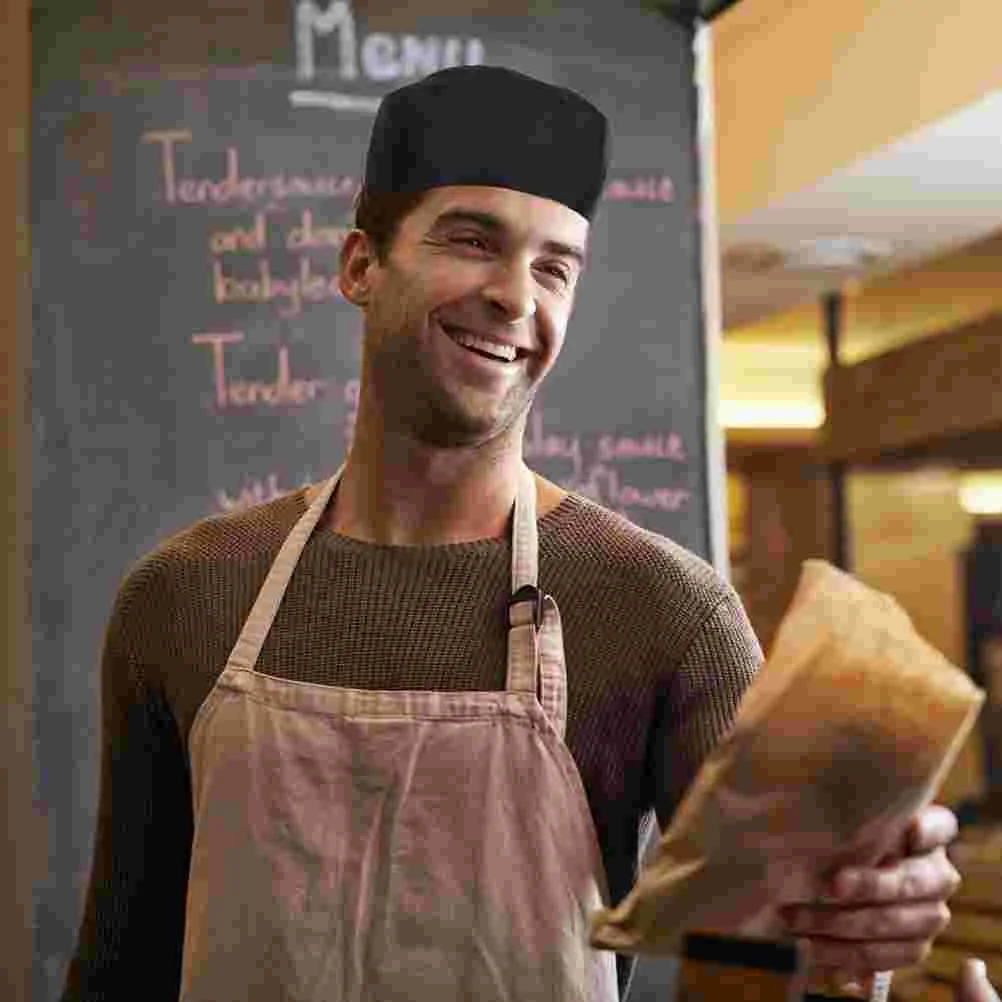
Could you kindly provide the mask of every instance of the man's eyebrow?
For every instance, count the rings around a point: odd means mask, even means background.
[[[578,246],[566,244],[558,241],[546,241],[543,246],[544,250],[548,253],[569,258],[575,261],[579,267],[584,267],[585,261],[585,253],[584,249]]]
[[[466,223],[478,225],[488,230],[496,232],[504,229],[504,225],[500,218],[487,212],[465,209],[449,209],[441,213],[435,220],[433,224],[433,229],[450,225]]]
[[[445,210],[435,220],[432,226],[433,230],[456,224],[473,224],[493,233],[500,233],[506,229],[504,222],[498,217],[490,213],[477,210],[456,208]],[[582,247],[565,243],[560,241],[548,240],[543,243],[543,250],[548,253],[572,259],[582,268],[585,263],[585,252]]]

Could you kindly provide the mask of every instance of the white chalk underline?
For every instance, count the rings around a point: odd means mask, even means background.
[[[322,91],[304,90],[291,91],[289,98],[292,105],[300,107],[313,107],[326,108],[331,110],[370,113],[375,113],[378,109],[381,99],[379,98]]]

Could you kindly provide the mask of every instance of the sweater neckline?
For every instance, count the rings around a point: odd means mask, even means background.
[[[315,534],[323,539],[324,543],[342,552],[364,553],[386,557],[418,559],[426,557],[458,557],[480,553],[491,552],[510,547],[510,537],[507,533],[503,536],[451,543],[411,545],[382,544],[361,540],[323,527]],[[572,493],[568,493],[556,506],[537,519],[537,525],[540,536],[553,531],[580,507],[581,499]],[[305,511],[306,490],[302,490],[300,501]]]

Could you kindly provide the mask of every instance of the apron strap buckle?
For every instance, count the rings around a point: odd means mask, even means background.
[[[544,594],[536,585],[526,584],[517,589],[508,600],[508,615],[509,625],[513,627],[531,622],[537,630],[542,626]],[[516,611],[518,607],[527,605],[532,604],[531,614],[527,619],[525,611]]]

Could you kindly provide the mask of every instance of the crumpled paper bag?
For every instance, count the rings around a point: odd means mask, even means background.
[[[700,929],[769,937],[780,935],[779,906],[817,900],[823,879],[843,865],[874,865],[896,845],[914,814],[933,799],[975,721],[985,697],[980,688],[919,636],[899,603],[824,562],[807,561],[791,606],[779,629],[773,651],[746,692],[730,732],[706,760],[630,893],[617,907],[596,913],[592,919],[591,945],[628,954],[677,954],[684,931]]]

